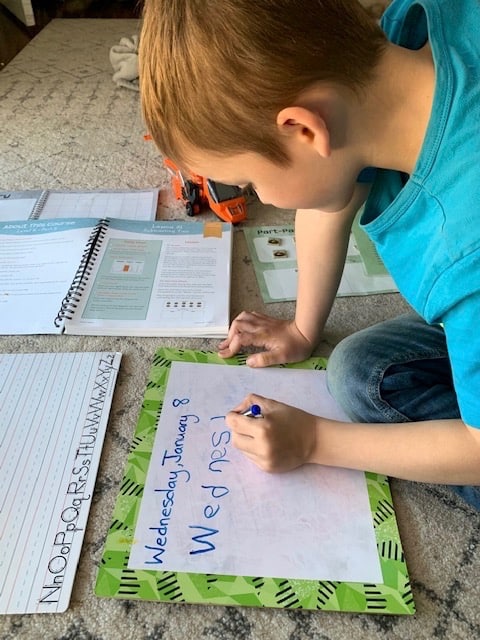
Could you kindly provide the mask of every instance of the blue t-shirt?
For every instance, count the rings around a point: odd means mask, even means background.
[[[436,83],[432,112],[420,154],[412,174],[408,176],[396,171],[378,170],[360,222],[375,243],[378,251],[402,293],[416,311],[431,323],[443,323],[453,372],[455,387],[463,420],[471,426],[480,427],[480,70],[480,0],[395,0],[384,15],[382,25],[388,37],[393,43],[412,49],[419,49],[429,40],[435,65]]]

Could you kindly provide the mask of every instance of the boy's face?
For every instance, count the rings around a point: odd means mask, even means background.
[[[280,166],[257,154],[249,152],[230,156],[221,156],[207,152],[198,152],[190,156],[192,159],[189,166],[191,172],[225,184],[244,186],[250,185],[263,203],[286,209],[317,209],[327,211],[338,211],[344,208],[351,199],[355,182],[348,178],[348,172],[339,167],[335,170],[334,162],[330,158],[326,160],[310,149],[301,149],[301,152],[290,154],[292,161],[288,166]]]

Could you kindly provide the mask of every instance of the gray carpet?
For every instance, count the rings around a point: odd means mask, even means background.
[[[480,637],[480,618],[478,603],[480,516],[453,496],[447,488],[392,481],[395,505],[418,613],[413,617],[399,617],[160,604],[98,599],[93,593],[96,574],[142,398],[152,355],[159,345],[216,350],[216,341],[190,339],[178,341],[149,338],[125,338],[57,336],[0,337],[0,352],[30,352],[116,349],[124,354],[84,544],[70,607],[63,615],[0,616],[0,639],[19,637],[25,640],[161,639],[168,640],[203,638],[229,640],[326,640],[343,639],[388,640],[467,639]],[[0,189],[53,188],[69,189],[168,187],[168,181],[152,143],[144,142],[137,92],[114,85],[108,52],[123,37],[138,32],[136,20],[53,20],[0,74]],[[406,305],[397,294],[341,299],[335,304],[319,354],[327,355],[340,337],[405,310]],[[286,317],[292,315],[293,304],[281,303],[265,306],[261,300],[241,229],[235,231],[232,301],[232,317],[245,307]],[[251,201],[247,224],[256,225],[292,221],[292,211],[275,211]],[[163,189],[158,215],[163,218],[186,217],[167,189]]]

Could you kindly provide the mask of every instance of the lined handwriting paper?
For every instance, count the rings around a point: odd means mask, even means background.
[[[121,355],[113,352],[0,354],[0,613],[16,614],[23,613],[61,612],[68,607],[88,516]]]

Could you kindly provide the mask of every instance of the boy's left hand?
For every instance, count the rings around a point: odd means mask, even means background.
[[[283,472],[291,470],[309,461],[316,447],[317,433],[317,417],[304,411],[279,402],[256,395],[251,394],[238,406],[226,415],[226,424],[231,429],[233,445],[240,450],[264,471],[271,472]],[[262,418],[252,418],[244,416],[241,412],[246,410],[253,404],[258,404],[262,411]]]
[[[220,343],[218,354],[223,358],[229,358],[242,351],[244,347],[258,346],[262,351],[249,355],[246,361],[247,365],[254,367],[263,367],[286,363],[303,361],[311,355],[314,347],[300,332],[294,320],[279,319],[259,313],[243,311],[235,318],[230,327],[228,337]]]

